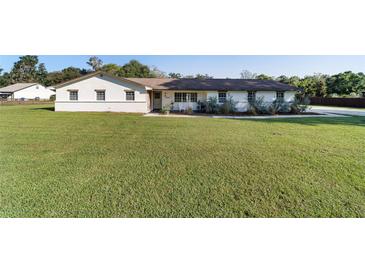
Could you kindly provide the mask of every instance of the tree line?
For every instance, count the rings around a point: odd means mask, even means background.
[[[329,97],[357,97],[362,95],[361,93],[365,91],[365,74],[361,72],[355,73],[351,71],[347,71],[332,75],[327,75],[319,73],[302,77],[294,76],[289,77],[284,75],[278,77],[268,76],[270,75],[252,73],[246,69],[241,72],[241,78],[246,79],[274,80],[301,88],[308,96]]]
[[[2,69],[0,67],[0,87],[20,82],[37,82],[46,86],[52,86],[87,74],[93,71],[101,70],[120,77],[151,78],[181,78],[204,79],[212,79],[213,77],[207,74],[184,75],[176,72],[166,73],[160,70],[156,67],[150,67],[141,63],[136,60],[132,60],[123,65],[111,64],[104,64],[102,60],[96,56],[90,57],[87,63],[90,67],[89,69],[84,69],[73,67],[68,67],[60,71],[48,72],[44,63],[39,63],[38,56],[32,55],[21,56],[9,72],[2,73]],[[247,70],[243,70],[240,75],[242,79],[274,80],[301,88],[308,96],[331,97],[355,97],[360,96],[365,89],[365,74],[361,72],[355,73],[351,71],[347,71],[333,75],[327,75],[319,73],[302,77],[282,75],[278,77],[274,77],[269,75],[253,73]]]
[[[151,78],[163,78],[167,77],[172,78],[190,78],[203,79],[214,78],[206,74],[186,75],[184,76],[179,73],[171,73],[167,74],[156,67],[150,67],[141,63],[136,60],[132,60],[123,65],[111,64],[103,64],[103,61],[96,56],[90,57],[87,63],[90,67],[90,69],[82,69],[71,66],[59,71],[48,72],[44,63],[39,63],[39,59],[38,56],[32,55],[27,55],[19,58],[19,61],[15,62],[10,72],[2,73],[2,69],[0,67],[0,87],[6,86],[12,84],[22,82],[37,82],[46,86],[52,86],[87,74],[93,71],[101,70],[120,77]]]

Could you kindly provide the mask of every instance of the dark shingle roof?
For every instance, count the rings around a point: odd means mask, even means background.
[[[271,80],[258,80],[236,79],[189,79],[185,78],[181,79],[165,78],[123,78],[115,76],[105,72],[97,71],[69,81],[56,85],[55,88],[59,88],[96,76],[101,76],[105,75],[122,81],[128,81],[132,83],[158,90],[188,90],[219,91],[300,91],[301,89],[296,87]]]
[[[249,91],[296,91],[300,90],[299,88],[276,81],[270,80],[258,80],[236,79],[182,79],[160,78],[127,78],[127,79],[152,88],[158,90],[207,90],[238,91],[242,90]]]

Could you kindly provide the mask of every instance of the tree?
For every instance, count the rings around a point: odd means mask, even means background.
[[[37,71],[37,77],[38,81],[36,81],[44,85],[46,84],[46,81],[48,73],[44,63],[40,63],[42,64],[39,64]]]
[[[166,73],[160,70],[155,66],[153,66],[151,70],[150,68],[150,77],[155,78],[165,78],[167,77]]]
[[[262,80],[273,80],[273,77],[263,74],[260,74],[256,76],[255,79]]]
[[[301,79],[297,76],[292,76],[288,78],[288,84],[298,87],[300,86]]]
[[[66,81],[74,79],[79,77],[87,73],[87,71],[79,69],[80,68],[71,67],[69,67],[62,70],[63,78]]]
[[[327,95],[327,80],[328,76],[327,75],[319,74],[315,74],[313,77],[315,81],[316,89],[316,96],[323,97]]]
[[[130,62],[122,66],[121,70],[117,72],[117,76],[124,77],[129,77],[146,78],[151,77],[151,73],[149,67],[145,65],[142,64],[136,60],[131,60]]]
[[[38,78],[37,76],[37,72],[38,56],[27,55],[19,58],[19,61],[15,62],[13,67],[10,73],[10,78],[12,83],[23,82],[37,82]]]
[[[56,72],[52,72],[48,73],[48,74],[45,80],[45,85],[48,86],[52,86],[63,82],[63,73],[60,71],[54,71]]]
[[[94,71],[98,71],[97,70],[101,69],[102,65],[103,65],[103,61],[99,58],[97,56],[93,56],[91,57],[90,57],[88,62],[86,63],[90,66],[91,66]]]
[[[73,67],[69,67],[67,68],[66,68],[61,71],[59,71],[48,73],[45,83],[46,85],[51,86],[67,81],[77,78],[84,75],[88,73],[88,71],[87,70]]]
[[[178,79],[183,78],[183,75],[179,73],[176,73],[172,72],[168,74],[169,79],[170,78],[173,78]]]
[[[282,75],[278,77],[274,80],[278,81],[282,83],[289,84],[289,78],[287,76],[283,75]]]
[[[196,74],[194,78],[197,79],[213,79],[213,76],[211,76],[207,74],[198,74],[200,73]]]
[[[256,73],[253,73],[248,70],[242,70],[242,72],[240,74],[241,79],[255,79],[257,75]]]
[[[0,87],[2,87],[6,86],[10,84],[10,78],[9,73],[6,73],[2,74],[3,69],[0,69]]]
[[[327,76],[322,74],[317,73],[317,74],[306,76],[302,79],[301,79],[299,84],[297,85],[300,87],[304,89],[305,94],[312,96],[318,96],[322,97],[326,96],[327,92],[327,86],[326,82]]]
[[[121,71],[122,67],[112,63],[113,64],[106,64],[101,67],[101,70],[111,74],[116,75]]]
[[[336,93],[340,95],[347,95],[354,92],[359,94],[361,91],[365,89],[365,75],[362,73],[354,73],[350,71],[345,71],[345,72],[334,75],[328,78],[326,83],[328,87],[329,93]]]

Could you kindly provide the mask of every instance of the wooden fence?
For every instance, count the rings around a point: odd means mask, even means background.
[[[0,100],[0,105],[25,105],[42,104],[53,104],[54,102],[55,101],[45,100],[26,100],[28,101],[14,100],[12,101]]]
[[[361,108],[365,108],[365,99],[364,97],[358,98],[329,98],[315,97],[311,97],[310,100],[310,104],[313,105],[333,106],[346,107]]]

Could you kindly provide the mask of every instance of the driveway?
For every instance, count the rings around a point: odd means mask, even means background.
[[[309,111],[318,113],[323,114],[333,114],[342,115],[361,116],[365,116],[365,109],[346,108],[342,107],[326,106],[311,106],[311,108]]]

